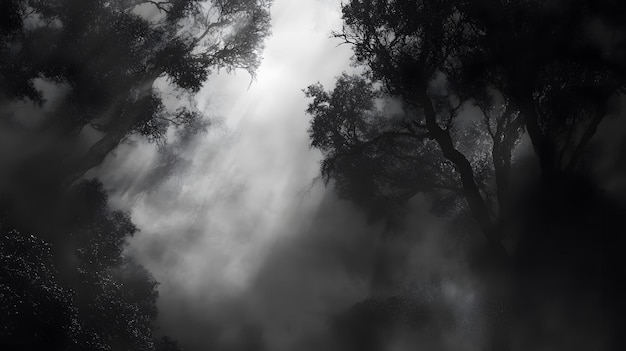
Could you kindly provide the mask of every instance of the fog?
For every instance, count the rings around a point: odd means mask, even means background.
[[[395,34],[377,35],[395,25],[386,17],[363,38],[333,35],[355,25],[345,18],[398,9],[383,6],[373,10],[359,2],[342,16],[344,0],[274,0],[267,15],[259,0],[203,3],[198,13],[175,7],[196,2],[83,2],[67,0],[56,8],[45,3],[14,0],[0,6],[0,55],[0,107],[0,333],[0,345],[45,345],[61,350],[103,349],[256,351],[325,350],[334,351],[477,350],[620,350],[624,272],[621,264],[626,190],[623,67],[626,29],[610,21],[608,1],[600,12],[568,13],[559,2],[544,7],[528,5],[523,30],[490,13],[513,16],[515,7],[507,2],[494,12],[489,2],[451,6],[442,28],[451,32],[467,17],[477,22],[456,33],[461,57],[458,78],[437,67],[418,102],[412,100],[419,69],[399,48],[394,61],[374,50],[366,55],[383,57],[358,67],[352,46],[343,39],[396,41]],[[546,41],[565,39],[569,51],[511,53],[537,40],[533,11],[542,16],[570,15],[573,29],[580,20],[581,40],[562,30],[563,22],[547,23]],[[218,47],[257,20],[259,37],[247,31],[235,49]],[[403,45],[427,51],[429,43],[418,40],[426,31],[417,26]],[[429,11],[439,2],[404,2],[408,10]],[[521,103],[515,94],[526,83],[532,95]],[[253,41],[262,37],[270,30],[259,54]],[[194,41],[202,27],[211,40]],[[46,11],[69,16],[46,20]],[[21,19],[1,17],[4,8]],[[490,34],[491,25],[510,32]],[[329,172],[322,163],[336,156]],[[610,41],[603,36],[613,29],[617,33]],[[70,25],[94,31],[84,35]],[[528,42],[511,40],[506,36],[526,38]],[[103,21],[85,24],[83,17]]]
[[[329,348],[332,342],[330,328],[331,318],[370,296],[392,296],[422,289],[436,295],[441,277],[449,280],[444,287],[461,314],[474,308],[477,286],[463,275],[467,272],[466,263],[452,241],[444,242],[445,225],[427,212],[427,199],[416,200],[402,229],[390,235],[385,223],[370,221],[365,214],[346,201],[338,200],[332,189],[317,179],[321,154],[309,147],[307,105],[302,89],[316,81],[329,86],[344,71],[355,71],[350,65],[351,48],[330,37],[332,32],[342,29],[340,7],[336,2],[319,0],[291,1],[275,1],[272,10],[272,35],[267,41],[262,64],[254,80],[244,72],[213,75],[197,97],[198,103],[214,123],[209,131],[196,137],[177,151],[183,160],[171,166],[168,172],[161,172],[168,159],[151,145],[124,145],[116,157],[110,157],[95,173],[112,192],[112,204],[131,212],[133,220],[141,230],[129,243],[128,252],[151,271],[159,282],[159,324],[163,332],[178,339],[183,347],[190,350],[243,348],[251,329],[257,330],[268,350],[277,350]],[[481,336],[468,336],[470,325],[456,336],[480,340]],[[464,340],[467,350],[479,347],[478,341]]]

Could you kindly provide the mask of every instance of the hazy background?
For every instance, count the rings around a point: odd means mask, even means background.
[[[460,314],[464,328],[447,340],[464,345],[464,349],[480,348],[480,323],[472,320],[478,288],[469,278],[463,257],[455,246],[459,238],[441,235],[445,225],[427,213],[426,199],[417,197],[408,210],[412,213],[392,235],[384,223],[368,221],[365,215],[346,202],[337,200],[332,190],[312,181],[317,175],[321,154],[309,149],[307,105],[302,89],[318,81],[330,87],[341,72],[354,70],[350,65],[351,48],[330,37],[332,30],[341,30],[340,2],[331,0],[275,0],[271,13],[273,34],[267,41],[263,62],[254,81],[244,72],[214,75],[197,97],[200,107],[214,122],[208,133],[175,144],[168,151],[159,152],[151,145],[137,143],[123,146],[95,172],[112,192],[111,201],[114,206],[131,212],[133,220],[141,230],[130,242],[128,252],[149,269],[160,283],[159,322],[162,331],[179,340],[182,347],[191,350],[214,349],[245,349],[257,341],[270,350],[323,349],[330,347],[329,325],[331,317],[370,296],[385,296],[412,291],[428,295],[430,282],[445,279],[442,292]]]
[[[454,350],[601,349],[622,343],[624,269],[622,262],[626,184],[625,98],[621,92],[596,101],[603,88],[587,87],[586,74],[597,77],[586,65],[532,78],[554,93],[553,100],[535,103],[549,112],[539,120],[547,123],[570,107],[572,95],[592,98],[571,109],[572,116],[545,130],[557,150],[576,155],[576,135],[586,129],[593,135],[575,171],[553,174],[540,168],[544,152],[534,150],[527,132],[513,149],[511,177],[504,203],[490,204],[492,174],[484,185],[486,212],[494,208],[493,223],[479,227],[469,211],[462,210],[462,194],[453,195],[457,205],[428,190],[399,205],[391,201],[369,207],[338,199],[333,184],[318,180],[321,152],[310,148],[308,103],[303,90],[317,81],[330,90],[342,72],[353,73],[352,48],[331,36],[342,29],[341,0],[275,0],[271,12],[271,36],[266,40],[262,63],[253,78],[244,71],[226,73],[229,63],[212,65],[208,81],[185,65],[188,56],[175,56],[176,71],[190,76],[177,83],[159,45],[176,50],[177,27],[167,27],[168,35],[138,51],[130,47],[144,39],[143,31],[117,31],[116,18],[132,24],[133,16],[117,16],[131,10],[156,33],[149,23],[165,15],[151,1],[135,7],[132,1],[117,15],[107,9],[112,2],[61,1],[69,6],[58,11],[94,36],[50,22],[44,26],[37,12],[27,15],[27,3],[45,6],[53,2],[0,1],[18,27],[0,19],[1,54],[6,58],[0,66],[0,190],[0,301],[0,344],[6,334],[11,342],[44,344],[48,348],[66,349],[63,338],[79,348],[94,343],[104,349],[137,341],[135,348],[169,349],[164,334],[178,340],[182,349],[237,351]],[[603,29],[585,8],[568,23],[569,7],[502,3],[502,13],[485,8],[501,2],[476,2],[488,21],[520,17],[523,25],[491,32],[495,45],[471,41],[469,47],[515,62],[501,78],[515,86],[529,58],[549,68],[562,65],[558,42],[571,46],[574,64],[587,49],[623,85],[626,79],[624,28],[611,1],[598,5],[616,24]],[[485,161],[488,174],[497,155],[482,125],[487,119],[471,100],[461,105],[451,135],[469,160]],[[138,122],[148,99],[127,99],[128,94],[144,93],[150,85],[172,114],[182,106],[201,111],[205,121],[188,120],[177,130],[156,112],[149,121]],[[351,178],[338,185],[360,188],[359,173],[373,170],[368,164],[337,168],[334,179]],[[509,258],[500,257],[483,241],[492,224],[504,234]],[[256,41],[241,37],[250,62],[232,63],[256,70]],[[556,31],[545,40],[557,50],[544,52],[533,43],[543,32],[539,22]],[[244,23],[236,19],[207,42],[209,56],[221,38]],[[148,269],[159,283],[157,335],[153,335],[154,280],[135,260]],[[585,111],[593,107],[606,115],[596,132]],[[417,162],[401,164],[401,173],[433,172]],[[161,79],[141,64],[143,56],[161,63]],[[448,162],[435,148],[415,144],[435,162]],[[30,94],[6,83],[12,77],[33,88]],[[58,77],[52,75],[59,55],[69,69]],[[589,38],[579,53],[580,36],[568,29],[576,27]],[[411,82],[415,65],[397,69]],[[89,170],[85,178],[99,179],[64,188]],[[17,37],[22,26],[35,26],[23,41]],[[265,35],[265,9],[255,27]],[[220,29],[230,19],[196,27]],[[17,261],[12,244],[30,255]],[[603,36],[615,27],[615,48],[608,40]],[[235,0],[228,4],[257,4],[257,0]],[[314,139],[319,142],[328,130],[323,125]],[[129,213],[139,233],[124,213],[111,211],[110,207]],[[475,179],[482,178],[482,166],[476,164]],[[66,39],[47,38],[47,31]],[[398,174],[383,168],[382,176]],[[196,135],[206,120],[210,126]],[[125,109],[126,100],[138,111]],[[460,84],[476,80],[459,77]],[[389,165],[385,156],[377,167]],[[336,116],[326,113],[321,123]],[[588,8],[586,0],[573,2]],[[344,148],[332,139],[335,150]]]

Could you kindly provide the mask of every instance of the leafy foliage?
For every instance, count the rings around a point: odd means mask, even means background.
[[[9,227],[24,227],[7,211],[1,226],[3,237],[0,243],[0,258],[3,262],[0,278],[0,298],[3,308],[3,328],[0,342],[7,344],[46,344],[48,348],[62,350],[153,350],[163,347],[164,340],[158,341],[153,337],[154,323],[157,315],[156,300],[158,296],[156,281],[146,269],[123,254],[127,239],[137,231],[128,214],[110,209],[102,184],[97,181],[79,183],[61,204],[63,210],[57,213],[60,224],[48,223],[50,228],[56,228],[57,233],[41,233],[52,236],[52,245],[32,235],[23,235],[18,231]],[[178,349],[174,341],[168,338],[170,351]]]
[[[334,90],[327,92],[319,85],[310,86],[305,94],[314,100],[306,111],[311,115],[311,146],[320,149],[324,155],[321,172],[326,179],[334,179],[341,195],[363,202],[359,196],[382,197],[402,201],[419,192],[438,193],[445,196],[452,192],[465,199],[468,209],[491,242],[498,242],[502,231],[498,226],[510,216],[512,156],[524,134],[531,140],[543,177],[574,171],[599,124],[609,111],[613,99],[622,92],[626,82],[621,50],[626,46],[625,40],[603,41],[599,31],[621,33],[624,28],[611,17],[622,8],[611,2],[594,5],[582,0],[566,6],[562,4],[511,3],[494,0],[472,2],[452,1],[354,0],[343,5],[344,29],[334,35],[354,47],[354,62],[366,68],[363,77],[339,76]],[[376,101],[399,101],[402,111],[395,115],[381,110]]]
[[[339,194],[375,211],[381,211],[371,203],[402,203],[421,191],[430,194],[438,211],[455,215],[453,219],[471,218],[486,240],[472,262],[494,291],[488,298],[496,302],[491,350],[513,349],[511,340],[517,332],[526,349],[620,349],[625,344],[618,331],[624,309],[617,287],[624,277],[615,246],[624,241],[612,233],[624,232],[624,224],[616,213],[623,210],[603,191],[593,164],[584,157],[592,144],[602,145],[595,133],[606,116],[618,113],[615,102],[623,99],[626,85],[626,26],[617,19],[626,16],[626,8],[619,1],[529,1],[349,0],[343,6],[344,28],[334,36],[353,46],[355,63],[366,71],[359,77],[342,75],[330,92],[317,83],[304,91],[312,100],[306,112],[311,115],[310,144],[322,152],[321,175],[328,181],[332,179]],[[573,331],[592,342],[571,342]],[[553,340],[544,337],[549,324],[560,326],[550,331]],[[608,331],[599,331],[589,325],[606,325]],[[396,110],[381,106],[396,104]]]
[[[198,92],[212,72],[223,69],[229,72],[241,68],[253,75],[260,62],[264,39],[269,33],[269,2],[264,0],[211,0],[139,1],[135,0],[89,1],[66,0],[54,2],[34,0],[17,0],[6,3],[7,22],[0,35],[0,92],[7,102],[22,100],[31,101],[44,106],[44,93],[40,87],[42,83],[52,83],[66,88],[55,108],[42,114],[37,131],[53,131],[66,140],[91,128],[103,134],[86,152],[76,157],[69,157],[70,152],[53,147],[41,151],[46,157],[62,160],[67,166],[65,178],[71,183],[86,171],[98,165],[121,142],[131,135],[138,134],[161,146],[166,143],[168,128],[189,129],[199,133],[208,124],[193,104],[171,107],[164,104],[164,94],[176,92],[180,95],[190,96]]]
[[[2,302],[0,306],[0,344],[15,344],[31,342],[46,344],[53,349],[59,348],[77,335],[79,331],[75,320],[76,310],[72,304],[73,300],[71,291],[61,286],[57,280],[56,273],[52,266],[52,262],[49,245],[31,235],[24,235],[16,231],[1,227],[2,237],[0,241],[0,298]]]
[[[305,92],[306,96],[314,99],[307,110],[313,117],[309,131],[311,146],[320,149],[325,156],[321,168],[322,175],[327,182],[332,178],[340,196],[346,197],[363,204],[373,204],[390,199],[401,201],[410,198],[417,192],[432,188],[449,189],[455,186],[456,180],[444,177],[450,170],[450,166],[426,137],[425,130],[407,116],[408,111],[398,111],[390,116],[385,116],[384,105],[393,105],[393,101],[383,99],[380,91],[374,88],[372,83],[360,76],[351,76],[344,74],[338,80],[334,90],[329,92],[324,90],[320,84],[310,86]]]

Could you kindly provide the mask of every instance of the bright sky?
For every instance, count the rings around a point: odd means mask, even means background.
[[[327,0],[276,0],[272,8],[272,36],[267,40],[264,58],[255,81],[250,86],[250,78],[244,71],[233,75],[222,74],[212,79],[198,96],[199,105],[209,115],[223,120],[223,124],[214,128],[184,152],[191,162],[190,166],[148,193],[136,191],[159,159],[152,145],[123,146],[126,150],[105,164],[102,171],[105,184],[116,190],[112,199],[118,206],[131,209],[133,219],[141,230],[132,241],[129,251],[151,270],[160,282],[160,311],[164,327],[177,328],[168,324],[183,308],[206,308],[205,314],[219,314],[217,304],[246,292],[272,248],[291,235],[293,228],[305,226],[302,221],[311,216],[324,196],[320,186],[305,194],[318,170],[320,155],[310,148],[307,134],[308,118],[304,112],[307,102],[301,90],[318,81],[332,87],[334,78],[349,68],[350,48],[330,38],[331,31],[341,29],[340,1]]]
[[[186,157],[191,157],[192,165],[149,193],[136,194],[136,183],[127,184],[115,194],[114,201],[123,207],[131,206],[134,220],[143,231],[132,244],[140,253],[150,240],[159,240],[153,232],[174,231],[201,230],[201,241],[219,242],[219,249],[212,245],[192,248],[212,261],[205,250],[217,250],[219,255],[227,256],[219,270],[236,284],[244,284],[244,275],[228,271],[229,265],[240,266],[240,260],[265,242],[274,240],[287,214],[298,206],[314,206],[321,197],[315,193],[303,196],[318,171],[320,155],[314,150],[310,150],[307,131],[309,121],[304,112],[307,103],[302,90],[318,80],[330,87],[342,71],[349,69],[350,48],[330,38],[331,31],[341,29],[340,1],[318,0],[276,0],[272,9],[272,36],[267,40],[263,62],[254,81],[250,85],[250,76],[243,72],[232,75],[224,74],[214,77],[198,95],[199,107],[213,118],[217,117],[222,122],[184,151]],[[132,178],[139,183],[159,159],[152,145],[124,146],[131,154],[112,159],[103,167],[110,183]],[[183,284],[195,284],[194,280],[180,279]],[[182,261],[177,269],[189,272]],[[149,262],[150,268],[158,268],[159,262]],[[192,261],[193,252],[186,252],[187,260]]]
[[[369,225],[350,204],[335,201],[332,193],[319,185],[311,188],[311,182],[318,173],[320,153],[309,149],[307,105],[302,89],[318,81],[330,88],[341,71],[350,71],[351,48],[330,37],[332,31],[341,29],[340,0],[275,0],[271,13],[273,33],[266,43],[264,60],[252,85],[248,74],[220,75],[212,78],[198,96],[199,105],[209,115],[223,121],[180,152],[189,161],[176,169],[173,176],[152,189],[154,170],[162,160],[152,145],[124,145],[117,158],[109,158],[100,171],[102,180],[112,191],[112,204],[131,211],[133,220],[141,230],[132,240],[128,251],[150,270],[160,282],[160,322],[164,332],[181,340],[182,346],[193,351],[216,345],[220,348],[237,349],[241,331],[249,324],[260,325],[269,349],[276,351],[307,348],[324,348],[322,339],[330,315],[348,307],[371,294],[369,282],[381,256],[389,255],[410,261],[405,243],[397,243],[380,252],[381,245],[369,233],[380,232],[381,228]],[[425,260],[440,267],[451,266],[440,260],[435,251],[419,249],[416,266]]]
[[[174,270],[177,275],[166,274],[158,277],[165,284],[172,278],[176,286],[187,285],[195,286],[210,283],[236,288],[245,288],[246,281],[262,256],[263,247],[275,240],[277,235],[284,234],[280,227],[297,206],[315,206],[320,197],[313,195],[303,198],[299,193],[306,190],[318,171],[319,154],[308,147],[309,143],[307,134],[308,118],[303,114],[307,104],[301,89],[319,80],[331,85],[335,77],[348,67],[351,51],[347,46],[337,47],[337,42],[329,39],[331,30],[341,28],[339,2],[324,0],[276,1],[272,9],[273,33],[267,42],[263,62],[256,79],[250,86],[250,77],[243,72],[215,77],[198,96],[199,105],[210,115],[223,119],[224,125],[210,132],[184,153],[191,156],[192,165],[151,193],[130,199],[134,219],[143,232],[133,243],[133,248],[142,259],[151,254],[145,251],[152,241],[191,232],[198,237],[184,251],[184,256],[173,266],[159,259],[144,262],[156,273]],[[129,157],[123,169],[147,157]],[[154,151],[148,146],[133,150],[136,154]],[[208,271],[198,270],[198,266],[206,266]],[[135,169],[141,174],[146,169]]]

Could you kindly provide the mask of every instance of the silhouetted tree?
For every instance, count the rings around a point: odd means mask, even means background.
[[[0,303],[3,307],[1,344],[45,344],[46,349],[71,350],[154,350],[158,347],[174,347],[173,341],[156,341],[153,335],[156,316],[157,282],[145,268],[123,254],[127,239],[137,231],[128,214],[110,209],[101,183],[94,180],[76,184],[59,205],[60,209],[48,209],[54,215],[38,217],[45,222],[40,226],[31,226],[27,218],[13,217],[10,208],[4,211],[0,227],[3,236],[0,241],[0,259],[3,263],[0,275]],[[46,241],[31,235],[21,235],[26,230],[37,230]]]
[[[17,155],[1,167],[7,173],[0,182],[2,215],[0,303],[3,307],[2,341],[44,343],[47,349],[80,350],[130,350],[179,349],[170,338],[155,342],[152,335],[156,313],[157,283],[148,271],[122,254],[128,238],[137,231],[128,214],[110,209],[106,194],[98,181],[76,182],[89,170],[98,165],[122,142],[135,135],[163,147],[174,128],[182,140],[206,128],[208,123],[193,102],[193,98],[213,72],[243,69],[253,76],[260,62],[263,42],[269,32],[269,0],[107,0],[83,1],[7,0],[0,3],[0,124],[2,135],[11,134]]]
[[[430,193],[436,209],[461,217],[467,213],[485,236],[489,249],[481,267],[505,266],[516,298],[506,304],[522,321],[518,329],[541,325],[532,318],[543,318],[547,301],[562,301],[565,310],[583,311],[582,301],[594,301],[591,305],[604,308],[600,313],[586,315],[598,325],[606,322],[610,309],[597,296],[609,297],[613,306],[623,312],[623,299],[609,291],[618,285],[604,280],[624,282],[623,271],[616,263],[613,248],[624,241],[611,233],[624,229],[615,209],[619,208],[591,177],[593,164],[584,157],[601,122],[610,114],[616,114],[617,101],[623,96],[626,79],[626,28],[621,20],[626,14],[624,6],[619,1],[480,1],[350,0],[343,5],[344,28],[334,36],[353,46],[355,63],[364,68],[365,74],[339,77],[333,90],[327,91],[317,83],[304,91],[313,101],[309,104],[311,145],[324,153],[320,172],[326,181],[333,180],[339,195],[366,205],[400,203],[420,192]],[[571,313],[558,337],[571,333],[585,317]],[[535,348],[545,340],[536,329],[520,338],[538,343],[526,347]],[[500,329],[501,339],[494,349],[506,349],[514,336]],[[527,293],[541,284],[554,284],[546,294]],[[572,348],[565,343],[552,343],[556,349]],[[606,345],[617,345],[617,332]],[[588,204],[605,209],[602,216]],[[531,143],[527,148],[521,140],[525,138]]]
[[[306,111],[313,116],[310,131],[312,146],[320,149],[325,156],[321,171],[326,180],[334,179],[340,194],[358,200],[381,198],[403,201],[420,192],[433,192],[463,199],[470,213],[492,246],[500,250],[510,203],[512,156],[522,136],[528,134],[545,180],[575,169],[601,121],[611,108],[611,99],[622,93],[626,79],[622,58],[625,41],[617,38],[607,44],[600,35],[610,32],[621,33],[622,25],[612,20],[619,6],[610,2],[594,5],[583,0],[570,3],[511,3],[496,1],[465,2],[461,1],[353,0],[343,6],[344,30],[334,35],[354,46],[354,60],[367,70],[362,76],[340,76],[333,91],[326,91],[319,84],[311,86],[304,92],[314,100]]]
[[[269,32],[269,0],[245,0],[211,1],[207,0],[139,1],[135,0],[89,1],[66,0],[62,1],[16,0],[5,3],[7,21],[0,30],[0,91],[6,103],[23,98],[43,105],[44,92],[41,87],[44,83],[54,84],[57,89],[66,89],[53,109],[42,111],[36,123],[36,133],[52,133],[58,137],[51,150],[41,150],[40,159],[56,165],[62,164],[63,181],[71,183],[88,170],[98,165],[122,141],[134,133],[158,144],[165,144],[168,127],[202,130],[206,125],[195,106],[189,103],[176,107],[167,106],[164,99],[171,89],[181,97],[192,95],[199,91],[211,72],[221,69],[230,71],[241,68],[253,74],[259,64],[263,41]],[[97,137],[86,150],[71,150],[78,145],[76,137],[88,129],[96,132]]]
[[[55,259],[65,271],[73,273],[64,277],[66,284],[76,291],[76,305],[79,319],[83,324],[83,334],[90,349],[100,350],[115,349],[154,350],[154,342],[152,338],[153,323],[157,315],[156,302],[157,295],[156,282],[150,273],[131,259],[124,257],[123,252],[127,239],[135,233],[137,229],[126,213],[111,210],[108,206],[108,200],[100,182],[94,180],[78,184],[64,201],[68,203],[62,225],[67,232],[66,237],[61,240],[55,238],[57,248],[62,254]]]

